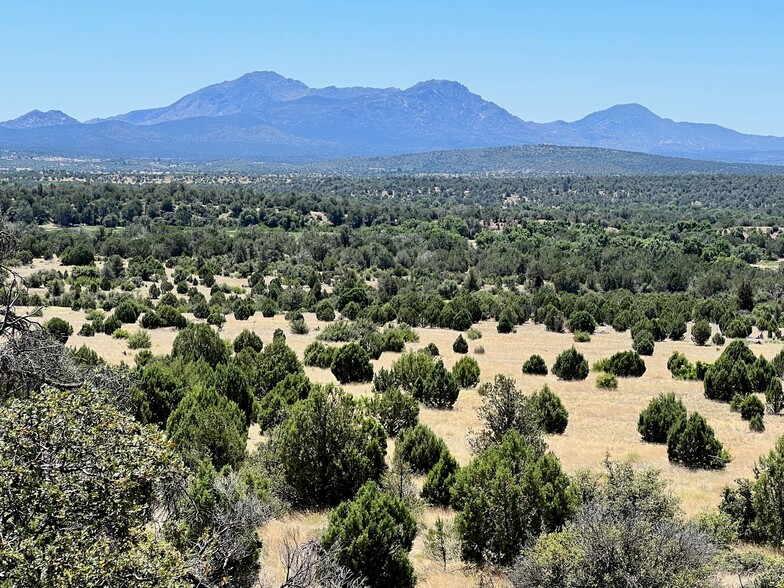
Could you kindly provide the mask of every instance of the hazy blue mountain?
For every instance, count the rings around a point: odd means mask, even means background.
[[[784,138],[747,135],[715,125],[677,122],[660,117],[638,104],[618,105],[573,122],[533,123],[521,119],[456,82],[440,80],[423,81],[407,89],[387,88],[310,88],[303,83],[271,72],[257,72],[198,90],[165,107],[136,111],[82,124],[58,111],[43,113],[36,111],[0,125],[0,149],[70,156],[176,158],[199,160],[241,158],[258,161],[311,161],[335,158],[383,156],[432,151],[540,144],[597,147],[706,160],[784,164]]]
[[[34,110],[15,119],[8,121],[0,122],[0,126],[13,129],[29,129],[67,125],[78,125],[82,123],[58,110],[52,110],[44,112],[38,110]]]

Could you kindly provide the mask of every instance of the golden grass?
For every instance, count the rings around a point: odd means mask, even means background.
[[[585,355],[590,364],[617,351],[631,348],[630,333],[619,333],[601,326],[590,342],[574,344],[571,334],[548,333],[542,325],[525,324],[512,334],[498,335],[493,321],[474,325],[484,336],[469,343],[470,353],[480,363],[482,382],[491,381],[497,373],[513,377],[521,389],[529,393],[547,383],[561,399],[571,415],[564,435],[548,437],[550,447],[570,474],[582,468],[601,470],[606,453],[613,459],[630,459],[639,467],[657,467],[673,493],[680,498],[684,512],[690,516],[719,504],[722,489],[738,478],[752,477],[755,462],[784,434],[784,418],[766,415],[764,433],[752,433],[745,422],[725,404],[705,399],[701,382],[674,381],[665,365],[672,351],[682,351],[690,360],[714,361],[722,351],[715,346],[697,347],[688,340],[657,343],[654,356],[645,358],[647,370],[642,378],[620,379],[618,390],[600,390],[595,387],[595,371],[584,382],[563,382],[552,376],[532,376],[521,374],[521,364],[535,352],[551,367],[558,353],[574,345]],[[734,458],[723,471],[694,471],[669,464],[665,446],[642,443],[636,428],[639,414],[652,397],[672,390],[684,400],[688,411],[699,411],[715,430],[717,436]],[[468,433],[481,427],[476,414],[481,400],[476,390],[463,390],[453,410],[443,411],[421,407],[420,419],[442,437],[461,466],[471,460]],[[327,513],[294,513],[267,524],[261,532],[265,546],[262,567],[274,576],[280,571],[278,552],[286,532],[297,531],[301,540],[317,538],[326,526]],[[292,335],[282,315],[266,319],[259,313],[247,321],[236,321],[230,314],[220,336],[231,340],[246,328],[253,330],[268,344],[276,328],[286,331],[288,344],[300,355],[325,325],[309,313],[304,316],[312,331],[306,335]],[[475,574],[458,563],[449,564],[447,571],[425,555],[420,533],[411,555],[422,586],[475,586]],[[101,334],[88,338],[75,335],[69,339],[68,346],[88,345],[111,363],[131,362],[135,352],[128,350],[124,341]],[[459,333],[445,329],[419,329],[420,342],[408,346],[416,350],[431,342],[437,345],[448,368],[460,357],[452,351],[452,343]],[[154,354],[168,353],[177,332],[172,329],[150,330]],[[85,321],[83,312],[60,308],[46,308],[42,320],[58,316],[70,322],[76,333]],[[763,345],[752,345],[753,352],[771,358],[783,348],[780,342],[765,341]],[[307,375],[318,383],[337,383],[329,370],[306,368]],[[399,354],[385,353],[373,366],[389,368]],[[370,383],[344,387],[356,396],[370,394]],[[431,524],[438,511],[425,508],[421,521]],[[55,262],[37,263],[35,269],[62,269]],[[249,435],[249,448],[253,448],[260,438],[257,427]],[[486,354],[474,355],[473,350],[481,344]],[[140,327],[131,324],[125,328],[134,333]],[[231,285],[243,285],[233,279]]]

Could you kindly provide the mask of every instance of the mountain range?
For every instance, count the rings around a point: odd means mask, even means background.
[[[352,87],[314,88],[271,72],[257,72],[198,90],[165,107],[134,111],[107,118],[80,122],[59,111],[33,111],[13,120],[0,123],[0,150],[70,157],[116,158],[121,157],[187,159],[197,161],[239,159],[258,161],[305,163],[320,160],[353,157],[383,157],[443,150],[481,149],[517,145],[542,145],[593,147],[693,159],[746,163],[784,164],[784,138],[743,134],[717,125],[680,122],[662,118],[639,104],[617,105],[573,122],[536,123],[524,120],[473,93],[460,83],[440,80],[423,81],[407,89]]]

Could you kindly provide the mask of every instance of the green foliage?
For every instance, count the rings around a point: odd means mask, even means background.
[[[541,427],[547,434],[562,434],[565,430],[568,424],[568,418],[569,414],[558,396],[550,390],[549,386],[545,385],[530,397],[530,408],[536,412]]]
[[[691,331],[691,338],[694,343],[699,346],[704,346],[711,337],[711,328],[709,322],[706,320],[697,320],[693,325]]]
[[[781,437],[768,454],[760,458],[755,469],[755,480],[752,487],[752,502],[754,514],[753,530],[755,534],[761,541],[774,545],[781,545],[784,541],[784,496],[781,491],[784,486],[784,437]]]
[[[413,394],[416,399],[422,402],[427,406],[440,409],[451,409],[459,396],[460,388],[455,378],[444,366],[442,360],[437,360],[428,374],[421,387],[417,387]]]
[[[43,327],[50,336],[64,345],[73,333],[73,327],[66,321],[58,317],[53,317],[44,323]]]
[[[363,347],[357,343],[348,343],[334,352],[331,368],[332,373],[341,384],[345,384],[355,382],[370,382],[373,378],[373,367],[370,363],[369,356]]]
[[[455,364],[452,369],[452,373],[456,381],[461,388],[473,388],[478,384],[480,376],[480,369],[477,361],[470,357],[461,357]]]
[[[706,397],[715,400],[729,401],[737,394],[745,397],[753,392],[753,386],[749,374],[749,367],[756,362],[756,358],[745,342],[741,340],[735,340],[727,346],[717,361],[706,370],[704,381],[704,392]]]
[[[682,401],[670,392],[665,394],[661,394],[651,400],[646,408],[640,413],[637,428],[644,441],[651,443],[666,443],[668,434],[673,425],[687,416],[687,411]]]
[[[504,309],[501,313],[498,320],[497,328],[497,332],[503,334],[507,334],[513,332],[515,328],[515,320],[516,318],[512,312],[508,309]]]
[[[169,475],[182,473],[163,435],[143,426],[113,406],[108,395],[86,388],[74,392],[45,388],[32,392],[27,399],[15,399],[0,407],[0,488],[3,515],[0,526],[3,538],[2,557],[3,582],[8,586],[49,586],[59,588],[74,586],[124,586],[132,575],[137,585],[184,587],[186,574],[181,556],[166,542],[147,531],[147,514],[156,497],[155,490]]]
[[[713,430],[699,413],[694,412],[687,418],[680,418],[669,431],[667,439],[667,449],[669,461],[691,468],[716,469],[722,469],[730,460],[722,445],[715,437]]]
[[[468,345],[466,341],[462,335],[458,335],[457,339],[453,342],[452,348],[454,352],[460,354],[464,354],[468,352]]]
[[[725,344],[726,340],[724,336],[719,332],[716,332],[711,339],[711,341],[714,345],[718,346],[722,346]]]
[[[401,392],[399,388],[392,386],[380,393],[376,394],[367,401],[368,411],[379,421],[389,437],[395,437],[402,429],[415,427],[418,423],[419,411],[419,405],[413,397]]]
[[[317,320],[327,322],[331,322],[335,320],[335,312],[333,306],[327,301],[323,299],[316,307],[315,312]]]
[[[427,474],[421,493],[422,498],[429,504],[436,506],[449,507],[451,503],[451,489],[454,483],[459,468],[457,462],[448,452],[444,452],[436,463]]]
[[[478,329],[471,327],[473,328],[469,328],[466,332],[466,337],[470,340],[474,340],[481,339],[482,337],[482,333]]]
[[[542,432],[541,416],[530,398],[526,397],[516,386],[512,378],[500,374],[495,376],[493,383],[484,383],[479,389],[479,394],[482,398],[482,405],[478,411],[478,417],[484,426],[482,431],[470,441],[475,451],[480,452],[492,445],[499,444],[509,431],[514,431],[523,437],[528,445],[532,447],[538,452],[543,452],[545,447]]]
[[[589,333],[582,331],[575,331],[573,334],[573,341],[580,343],[586,343],[591,341],[591,336]]]
[[[238,354],[244,349],[248,348],[260,353],[263,349],[263,343],[259,336],[254,332],[248,329],[244,329],[233,341],[233,348],[235,353]]]
[[[192,466],[207,458],[218,469],[226,465],[236,467],[244,457],[247,435],[246,417],[236,403],[232,401],[212,388],[198,388],[187,393],[167,421],[167,435],[185,461]]]
[[[569,330],[574,333],[579,332],[593,334],[596,328],[596,320],[591,314],[585,311],[576,311],[569,316],[568,326]]]
[[[287,374],[284,379],[276,384],[274,388],[256,403],[255,410],[257,420],[262,431],[269,431],[284,421],[287,417],[290,408],[299,401],[307,398],[312,390],[312,382],[302,373]]]
[[[227,342],[223,341],[215,331],[207,325],[201,324],[191,324],[180,332],[174,339],[171,354],[172,358],[180,358],[185,361],[194,362],[202,359],[209,365],[214,367],[222,363],[227,363],[230,357],[230,349]]]
[[[782,384],[780,379],[777,377],[771,379],[765,393],[766,401],[768,408],[773,414],[777,414],[781,412],[782,408],[784,408],[784,393],[782,390]]]
[[[525,547],[509,577],[512,588],[569,588],[575,586],[617,587],[636,586],[651,588],[688,588],[712,585],[713,573],[713,549],[708,536],[697,531],[678,513],[677,504],[666,492],[656,470],[634,471],[629,464],[607,463],[608,474],[605,482],[597,484],[586,497],[573,518],[560,530],[542,535]]]
[[[418,424],[414,427],[402,430],[398,436],[395,448],[397,454],[411,467],[414,472],[422,474],[431,470],[442,456],[449,453],[445,443],[428,427],[423,424]]]
[[[509,431],[498,444],[489,446],[467,466],[459,470],[452,488],[452,501],[458,511],[455,521],[455,527],[461,543],[461,553],[464,560],[476,562],[488,561],[495,564],[509,564],[515,559],[521,546],[544,530],[555,530],[569,518],[574,506],[574,499],[567,476],[562,472],[559,461],[551,454],[539,454],[516,431]],[[503,513],[503,516],[488,516],[488,513]]]
[[[324,369],[329,369],[332,365],[337,348],[327,346],[319,341],[313,341],[304,349],[303,361],[304,365],[312,367],[318,367]]]
[[[147,331],[142,329],[136,333],[130,335],[127,339],[128,348],[132,350],[145,349],[150,349],[152,346],[150,335]]]
[[[366,578],[369,588],[382,588],[389,587],[406,588],[413,587],[416,582],[413,567],[408,558],[417,530],[416,521],[404,503],[392,496],[381,491],[375,483],[369,482],[359,489],[355,498],[341,503],[331,514],[328,526],[322,538],[322,545],[326,548],[339,546],[337,553],[339,563],[356,574]]]
[[[697,374],[695,366],[690,363],[686,356],[676,351],[674,351],[667,361],[667,368],[671,373],[673,378],[681,380],[697,380]]]
[[[613,374],[607,373],[602,373],[597,377],[596,384],[597,388],[602,389],[610,389],[615,390],[618,386],[618,381],[617,377]]]
[[[641,330],[634,334],[632,347],[635,352],[641,355],[649,356],[653,355],[654,349],[655,347],[653,334],[646,330]]]
[[[413,394],[420,389],[429,375],[435,365],[435,361],[429,354],[419,351],[409,351],[401,355],[394,363],[392,367],[392,372],[397,383],[407,392]]]
[[[175,375],[173,364],[160,361],[152,361],[136,370],[133,387],[131,389],[131,393],[136,409],[136,416],[142,423],[154,423],[164,427],[170,415],[184,396],[184,390],[181,386],[181,379]]]
[[[131,324],[136,322],[140,314],[140,311],[138,307],[133,301],[126,299],[117,306],[114,311],[114,315],[124,324]]]
[[[728,514],[720,510],[715,511],[703,511],[694,517],[694,522],[697,528],[711,538],[713,544],[724,549],[737,545],[739,538],[738,523],[731,518]]]
[[[297,357],[295,352],[286,345],[285,338],[279,337],[273,337],[272,343],[266,346],[257,356],[255,362],[256,373],[252,383],[257,397],[262,397],[272,390],[277,384],[285,379],[287,375],[292,374],[303,373],[303,368]]]
[[[763,432],[765,429],[764,421],[763,420],[763,416],[759,414],[754,414],[749,421],[749,427],[751,431],[758,432]]]
[[[548,369],[544,359],[540,355],[534,354],[523,364],[522,371],[524,374],[535,375],[547,375]]]
[[[386,434],[375,418],[365,416],[353,397],[332,386],[313,387],[308,398],[294,405],[290,413],[279,429],[276,439],[276,448],[285,481],[290,486],[295,502],[302,505],[334,505],[351,497],[368,480],[378,480],[385,468]]]
[[[560,353],[557,357],[554,365],[552,369],[553,374],[562,380],[583,380],[587,378],[589,370],[587,362],[582,354],[573,347]]]
[[[742,420],[750,421],[755,416],[763,417],[765,412],[765,404],[755,395],[750,395],[742,399],[739,408]]]
[[[235,403],[245,415],[245,425],[249,426],[254,416],[254,397],[252,388],[248,377],[241,364],[235,361],[231,361],[230,363],[218,365],[214,375],[215,385],[216,391]]]
[[[80,327],[80,329],[77,335],[85,337],[91,337],[95,336],[95,328],[91,323],[87,322]]]
[[[255,308],[252,302],[246,299],[238,299],[232,304],[232,309],[235,319],[239,321],[245,321],[255,314]]]
[[[645,373],[646,369],[645,363],[636,351],[626,351],[613,354],[607,361],[603,368],[608,372],[619,377],[640,377]]]
[[[377,371],[375,373],[373,379],[372,391],[375,393],[382,393],[395,387],[398,387],[398,383],[392,371],[382,367]]]

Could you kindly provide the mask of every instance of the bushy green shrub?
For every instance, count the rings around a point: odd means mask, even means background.
[[[329,523],[321,544],[328,549],[337,546],[337,561],[355,575],[366,579],[368,588],[384,588],[389,587],[412,588],[416,581],[413,567],[408,558],[417,530],[416,521],[402,501],[380,490],[376,483],[370,482],[361,487],[353,499],[342,503],[331,513]]]
[[[711,337],[711,327],[707,320],[696,320],[692,327],[691,332],[692,341],[698,346],[704,346]]]
[[[625,351],[615,353],[610,357],[605,365],[605,370],[609,373],[613,374],[619,377],[640,377],[645,373],[646,369],[645,363],[636,351]]]
[[[422,402],[427,406],[434,408],[445,409],[452,408],[459,395],[460,388],[454,377],[444,366],[442,360],[437,360],[421,387],[416,387],[414,391],[414,397]]]
[[[602,373],[597,377],[596,384],[597,388],[604,389],[617,389],[618,385],[618,381],[617,377],[613,374],[606,373]]]
[[[753,385],[749,375],[749,367],[755,363],[756,357],[743,340],[735,340],[726,347],[717,361],[706,370],[704,381],[704,392],[706,397],[715,400],[730,401],[734,395],[748,396],[753,390]]]
[[[739,409],[742,419],[749,421],[756,415],[762,418],[765,412],[765,406],[761,400],[757,396],[752,394],[744,398],[743,399],[740,404]]]
[[[234,340],[233,345],[234,352],[238,354],[244,349],[248,348],[253,350],[258,353],[262,351],[263,347],[263,343],[260,337],[254,332],[248,329],[244,329]]]
[[[580,343],[586,343],[591,341],[591,336],[589,333],[582,331],[575,331],[573,334],[573,341]]]
[[[152,344],[150,336],[148,332],[142,329],[136,333],[130,335],[127,340],[128,348],[132,350],[144,349],[148,349],[152,347]]]
[[[557,357],[551,372],[560,379],[569,381],[574,380],[582,380],[586,379],[589,371],[587,362],[582,354],[573,347],[562,352]]]
[[[524,374],[535,375],[548,375],[548,369],[544,359],[540,355],[534,354],[523,364],[522,371]]]
[[[88,337],[93,337],[95,334],[95,330],[94,326],[90,323],[86,321],[81,327],[78,333],[79,336]]]
[[[568,418],[569,414],[558,396],[552,392],[549,386],[545,385],[531,396],[530,403],[531,408],[536,412],[539,422],[543,430],[549,434],[562,434],[565,430],[568,424]]]
[[[372,381],[373,375],[373,367],[370,362],[368,354],[360,344],[353,342],[345,345],[334,352],[331,368],[332,373],[341,384],[345,384],[355,382],[367,382]]]
[[[449,453],[444,441],[439,437],[428,427],[420,423],[412,428],[402,430],[397,437],[396,452],[416,473],[424,474],[432,469],[442,456]]]
[[[576,311],[569,317],[568,326],[569,330],[574,333],[579,332],[591,334],[595,333],[596,321],[591,314],[585,311]]]
[[[654,336],[647,330],[641,330],[635,334],[633,338],[633,342],[632,346],[633,350],[641,355],[649,356],[653,355],[655,346],[654,341]]]
[[[421,497],[427,502],[432,505],[444,507],[450,506],[451,502],[451,489],[454,483],[456,475],[459,469],[456,461],[448,452],[443,454],[428,473],[421,492]]]
[[[418,424],[419,404],[412,396],[402,393],[399,388],[393,386],[380,393],[374,395],[366,401],[368,409],[383,427],[389,437],[395,437],[401,430],[414,427]]]
[[[202,359],[213,368],[219,364],[228,362],[230,355],[230,349],[228,343],[222,340],[219,336],[210,326],[202,324],[192,324],[178,333],[173,342],[171,354],[172,358],[180,358],[186,361],[195,362]]]
[[[452,368],[452,373],[456,381],[461,388],[473,388],[478,384],[481,372],[477,360],[467,356],[459,359]]]
[[[694,412],[686,418],[681,418],[673,425],[668,434],[667,443],[668,458],[672,462],[680,464],[690,468],[721,469],[731,460],[722,445],[716,438],[713,430],[699,413]]]
[[[670,392],[652,399],[644,410],[640,413],[637,428],[644,441],[651,443],[666,443],[668,433],[672,426],[680,420],[686,418],[687,414],[686,408],[680,399],[676,397],[674,393]]]
[[[53,317],[46,322],[43,326],[44,330],[53,338],[63,344],[67,342],[68,338],[73,334],[73,327],[66,321],[58,317]]]
[[[454,352],[460,354],[464,354],[468,352],[468,345],[466,341],[461,334],[457,338],[454,342],[452,348]]]
[[[673,378],[683,380],[693,380],[697,379],[696,367],[690,363],[686,356],[676,351],[674,351],[667,361],[667,367]]]
[[[321,341],[313,341],[305,348],[303,358],[304,365],[311,367],[318,367],[324,369],[328,369],[331,367],[337,347],[326,346]]]

